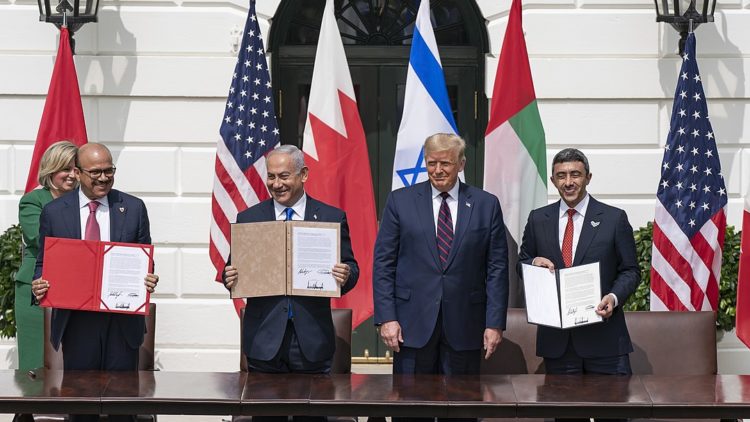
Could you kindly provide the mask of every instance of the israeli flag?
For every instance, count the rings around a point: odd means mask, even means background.
[[[427,180],[427,173],[422,148],[426,138],[436,133],[458,133],[452,113],[439,54],[430,18],[430,9],[429,0],[422,0],[417,15],[411,48],[407,77],[403,112],[397,138],[392,185],[392,190],[411,185]]]

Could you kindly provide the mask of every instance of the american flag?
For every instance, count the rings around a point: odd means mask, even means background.
[[[727,195],[715,138],[710,122],[702,83],[696,60],[695,34],[690,33],[686,43],[673,106],[670,128],[662,163],[662,174],[658,189],[653,238],[650,301],[652,310],[716,310],[718,306],[719,284],[726,220]]]
[[[237,61],[232,78],[222,123],[220,129],[221,139],[217,143],[212,203],[212,215],[209,250],[210,258],[217,271],[217,282],[220,278],[230,251],[230,223],[234,223],[238,213],[255,204],[270,197],[265,184],[266,173],[265,154],[279,144],[279,132],[274,110],[273,93],[261,34],[255,10],[255,1],[251,1]]]

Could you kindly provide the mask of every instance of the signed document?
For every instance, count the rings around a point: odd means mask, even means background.
[[[602,297],[600,281],[599,262],[556,270],[552,273],[546,268],[523,264],[522,269],[528,322],[535,324],[559,328],[569,328],[601,322],[602,318],[594,312]]]
[[[120,311],[129,311],[137,309],[147,301],[148,293],[144,281],[150,265],[149,257],[139,247],[121,246],[112,246],[107,249],[104,255],[101,287],[100,306],[101,310],[112,309]]]
[[[292,282],[293,294],[305,294],[305,290],[337,293],[339,286],[332,274],[332,268],[338,261],[339,253],[339,232],[336,227],[331,228],[321,227],[300,227],[292,226]]]
[[[271,221],[273,222],[242,223],[232,224],[231,247],[232,265],[237,268],[239,275],[238,281],[231,290],[232,298],[259,297],[284,295],[307,296],[340,297],[340,288],[333,277],[332,268],[340,259],[340,224],[308,221]]]
[[[153,246],[149,245],[83,240],[48,237],[45,241],[45,251],[42,277],[50,283],[50,288],[40,303],[41,306],[66,309],[139,314],[147,314],[150,297],[143,280],[153,266]]]

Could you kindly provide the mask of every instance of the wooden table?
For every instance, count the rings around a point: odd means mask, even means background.
[[[247,381],[247,374],[239,372],[231,373],[183,372],[149,371],[138,372],[109,372],[110,379],[101,395],[101,414],[176,414],[221,415],[239,414],[241,410],[241,400]]]
[[[23,371],[0,371],[0,413],[194,414],[199,415],[272,415],[400,416],[540,418],[546,417],[695,418],[750,418],[750,376],[730,375],[704,376],[654,376],[502,375],[469,377],[366,375],[278,375],[235,373],[177,372],[128,372],[48,371],[40,370],[33,378]]]
[[[716,376],[640,376],[652,402],[652,414],[654,418],[750,418],[750,375],[718,375]]]
[[[2,370],[0,374],[0,413],[53,413],[60,409],[64,409],[69,413],[97,413],[100,408],[100,398],[109,379],[109,374],[100,372],[80,372],[44,371],[38,372]]]
[[[575,418],[597,417],[602,418],[643,418],[651,416],[652,404],[648,394],[639,377],[633,376],[572,375],[512,375],[513,389],[517,398],[517,418],[550,418],[560,416]]]

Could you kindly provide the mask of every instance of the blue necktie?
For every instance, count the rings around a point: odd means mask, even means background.
[[[285,214],[285,221],[292,221],[294,213],[294,210],[290,207],[288,207],[284,210]],[[293,319],[294,317],[294,312],[293,310],[291,298],[289,296],[288,301],[288,319]]]

